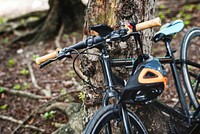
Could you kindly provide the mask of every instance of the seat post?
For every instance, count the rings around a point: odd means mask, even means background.
[[[170,43],[172,39],[172,37],[170,36],[165,36],[162,40],[165,44],[166,49],[167,51],[166,56],[170,56],[169,57],[174,59],[173,50],[171,48]]]

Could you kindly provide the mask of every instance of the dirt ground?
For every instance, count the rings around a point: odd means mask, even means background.
[[[82,84],[73,71],[72,64],[72,60],[68,59],[64,61],[58,61],[42,69],[34,62],[35,57],[43,55],[56,49],[55,38],[53,38],[47,42],[41,42],[36,45],[24,45],[14,44],[10,45],[10,43],[16,36],[12,34],[1,34],[0,37],[0,134],[9,134],[14,131],[19,124],[28,117],[31,117],[25,124],[30,126],[22,127],[16,132],[21,133],[36,133],[43,131],[46,133],[52,133],[60,126],[68,121],[67,116],[62,112],[55,110],[51,113],[40,107],[50,100],[64,93],[68,93],[70,97],[65,98],[65,100],[61,99],[57,100],[59,102],[64,102],[68,101],[73,102],[82,102],[78,98]],[[172,46],[174,49],[179,50],[182,38],[187,29],[194,26],[200,26],[200,6],[197,6],[184,9],[184,14],[191,14],[190,21],[183,30],[176,36],[172,42]],[[185,6],[177,6],[174,4],[168,4],[166,7],[166,1],[158,3],[157,14],[161,16],[164,15],[162,19],[163,23],[169,22],[175,18],[180,19],[186,19],[180,12]],[[62,48],[80,41],[82,37],[81,35],[82,29],[79,30],[67,35],[63,35],[60,42]],[[170,105],[177,101],[177,95],[175,91],[173,83],[169,82],[167,90],[162,94],[161,98]],[[165,49],[161,42],[153,45],[153,55],[164,55]],[[9,90],[22,92],[21,94],[9,91]],[[31,126],[35,126],[38,130],[31,128]],[[177,50],[176,56],[178,59],[179,54]],[[171,79],[170,72],[169,70],[169,79]],[[29,95],[23,93],[31,93],[30,97]],[[36,110],[37,114],[33,114]],[[12,117],[10,119],[6,117]]]

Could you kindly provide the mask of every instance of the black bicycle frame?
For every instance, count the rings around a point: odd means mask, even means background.
[[[155,102],[156,106],[166,113],[174,117],[174,118],[178,118],[179,120],[184,121],[190,124],[192,123],[199,122],[200,120],[199,118],[195,118],[197,117],[197,113],[199,113],[199,108],[195,111],[193,115],[190,114],[187,105],[183,89],[181,85],[181,83],[180,79],[178,75],[177,66],[177,65],[185,61],[175,60],[173,53],[173,49],[172,51],[170,44],[171,40],[171,38],[165,38],[164,40],[167,52],[167,56],[164,58],[159,58],[160,62],[163,63],[169,63],[171,67],[172,73],[173,75],[176,88],[179,98],[182,107],[183,113],[179,112],[181,111],[177,111],[174,109],[157,101]],[[193,65],[197,66],[197,64],[191,63]]]
[[[117,92],[114,90],[113,77],[111,67],[110,58],[108,53],[104,44],[101,45],[104,47],[99,47],[102,49],[98,49],[101,51],[101,62],[103,70],[104,77],[107,90],[106,91],[102,104],[104,106],[108,105],[108,102],[110,98],[114,97],[116,101],[119,100],[119,96]],[[130,121],[129,121],[127,109],[125,104],[120,104],[119,106],[121,111],[119,111],[121,114],[123,121],[124,128],[127,134],[131,134]],[[110,133],[111,127],[109,123],[108,123],[106,128],[105,128],[107,133]]]
[[[185,96],[177,70],[178,68],[177,64],[179,64],[183,61],[177,60],[175,59],[174,55],[174,51],[172,50],[170,45],[171,39],[172,38],[168,37],[163,40],[165,44],[167,52],[167,53],[166,57],[158,58],[162,64],[169,63],[172,71],[172,75],[173,75],[176,88],[179,98],[183,111],[183,113],[168,106],[158,101],[155,101],[155,105],[164,112],[180,120],[181,121],[186,122],[190,124],[195,122],[199,122],[199,118],[193,119],[194,115],[191,115],[189,112],[186,101]],[[105,82],[107,89],[102,104],[104,106],[108,105],[108,102],[110,98],[114,97],[117,99],[119,99],[118,93],[114,90],[113,79],[111,67],[115,66],[119,66],[126,65],[124,66],[133,65],[133,59],[128,59],[130,60],[124,59],[110,60],[109,54],[108,54],[105,46],[98,50],[102,51],[101,52],[101,61],[104,74]],[[128,116],[126,106],[125,104],[120,104],[121,106],[121,111],[120,111],[122,116],[125,129],[127,133],[131,133],[131,129],[129,127]]]
[[[167,52],[167,55],[170,59],[171,57],[171,62],[169,63],[171,67],[172,73],[174,78],[175,84],[179,98],[180,101],[183,109],[183,111],[186,116],[187,117],[191,116],[189,114],[189,109],[188,109],[184,93],[181,83],[178,73],[177,69],[177,65],[176,61],[174,57],[173,50],[172,50],[170,45],[171,39],[172,38],[167,38],[164,40]]]

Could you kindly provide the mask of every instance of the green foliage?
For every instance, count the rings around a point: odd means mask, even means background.
[[[188,4],[190,5],[184,5],[184,7],[182,9],[185,11],[193,11],[196,7],[196,5],[192,4]]]
[[[28,83],[27,83],[23,83],[23,88],[21,89],[26,90],[31,87],[30,86]]]
[[[85,102],[86,96],[87,95],[83,92],[80,92],[78,96],[81,101],[84,102]]]
[[[13,89],[17,90],[21,90],[22,88],[20,84],[15,84],[13,87]]]
[[[159,4],[158,9],[163,9],[167,7],[164,5],[160,5]]]
[[[4,24],[6,21],[6,19],[1,17],[0,18],[0,25]]]
[[[172,10],[168,9],[166,11],[167,14],[171,13],[171,11]]]
[[[159,16],[161,20],[165,18],[165,16],[164,12],[160,11],[159,13],[158,11],[158,16]]]
[[[7,62],[6,66],[7,64],[7,67],[12,67],[16,64],[16,60],[14,58],[10,58]]]
[[[191,4],[187,5],[183,6],[183,7],[179,12],[177,15],[179,17],[183,19],[185,25],[187,25],[191,24],[192,16],[191,17],[191,12],[193,12],[193,10],[199,10],[200,9],[200,5]]]
[[[19,72],[19,74],[24,75],[29,75],[29,70],[28,70],[24,68]]]
[[[69,37],[69,35],[65,34],[63,36],[64,41],[65,39],[66,41]]]
[[[180,10],[177,16],[183,19],[185,25],[189,25],[191,22],[191,14],[190,13],[186,13],[184,10]]]
[[[9,44],[9,39],[10,38],[6,37],[4,38],[3,38],[1,42],[3,42],[1,43],[5,45]]]
[[[200,4],[198,4],[196,8],[198,9],[196,10],[200,10]]]
[[[13,86],[13,89],[18,90],[26,90],[31,87],[30,86],[29,84],[25,82],[25,83],[22,84],[24,85],[16,84]]]
[[[9,105],[5,104],[1,106],[0,107],[1,110],[5,110],[9,107],[7,106]]]
[[[0,88],[0,93],[3,93],[5,90],[5,88],[1,87]]]
[[[190,24],[191,24],[192,18],[191,14],[193,14],[191,13],[195,11],[193,10],[200,10],[200,5],[198,4],[190,4],[188,5],[189,4],[185,5],[181,8],[176,9],[178,10],[178,13],[176,14],[174,14],[174,18],[170,19],[173,20],[177,20],[178,18],[183,20],[183,21],[186,26]],[[167,9],[165,5],[160,5],[156,8],[158,9],[157,17],[158,15],[161,19],[162,20],[166,19],[165,16],[169,16],[167,15],[172,13],[173,12],[169,9]]]
[[[39,17],[33,16],[32,16],[28,18],[28,21],[35,21],[39,19]]]
[[[60,94],[65,94],[66,92],[66,91],[63,87],[60,91]]]
[[[67,72],[66,75],[67,77],[72,78],[76,76],[75,72],[72,70],[71,70]]]
[[[72,35],[74,37],[76,37],[80,35],[78,32],[73,32]]]
[[[35,61],[37,57],[38,59],[39,55],[33,55],[32,57],[32,61],[33,59]]]
[[[158,16],[159,16],[161,20],[165,18],[165,11],[164,13],[165,10],[164,9],[167,7],[164,5],[160,5],[156,8],[158,8],[158,10],[163,10],[161,11],[158,12]]]
[[[20,22],[24,24],[26,23],[26,20],[25,19],[21,19]]]
[[[56,112],[57,111],[47,111],[49,112],[45,112],[43,116],[42,114],[42,118],[46,120],[47,120],[53,117]]]

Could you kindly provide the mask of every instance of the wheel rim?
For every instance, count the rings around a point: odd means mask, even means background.
[[[115,115],[112,113],[108,113],[105,115],[107,120],[103,120],[105,121],[103,122],[96,123],[101,125],[97,125],[99,126],[93,130],[98,130],[98,134],[107,134],[106,131],[106,124],[107,126],[106,122],[110,121],[109,124],[111,127],[112,128],[110,134],[125,134],[125,132],[123,128],[122,120],[120,119],[118,114],[115,114]],[[139,133],[136,127],[132,124],[132,128],[131,128],[133,133],[136,134],[138,134]],[[130,113],[129,116],[131,116]],[[93,132],[96,133],[96,132],[97,131]],[[130,120],[132,119],[131,117]],[[105,118],[104,116],[103,118]]]
[[[200,95],[200,69],[199,67],[195,67],[191,64],[195,63],[193,64],[197,63],[200,64],[200,36],[196,36],[196,37],[186,39],[186,43],[188,43],[189,44],[184,46],[186,51],[186,53],[184,55],[183,60],[185,60],[185,64],[183,66],[184,69],[182,70],[185,72],[183,72],[186,86],[188,90],[193,90],[188,92],[194,92],[195,95],[193,101],[196,97],[197,102],[194,102],[194,105],[196,109],[199,105]],[[189,34],[192,34],[196,31],[194,31]]]

